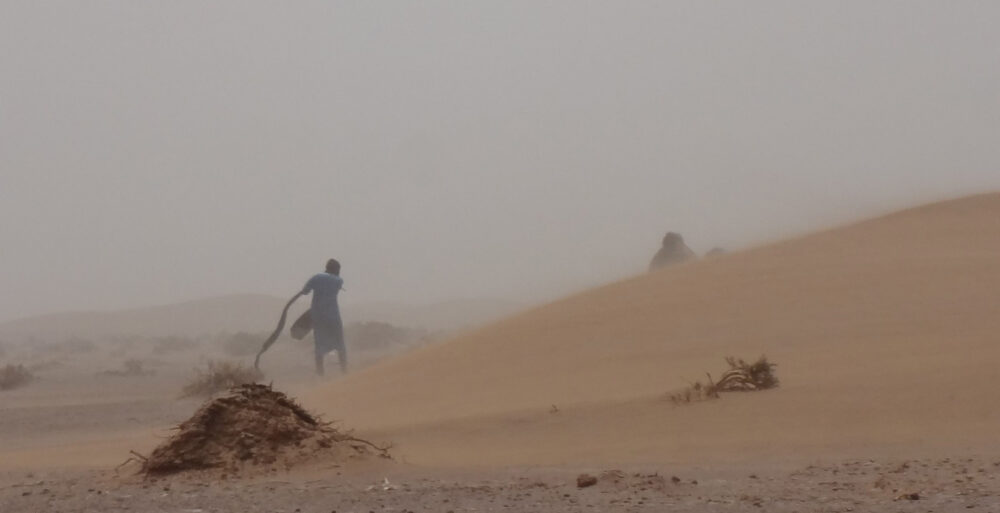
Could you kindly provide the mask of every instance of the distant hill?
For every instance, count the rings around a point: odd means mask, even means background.
[[[92,338],[112,335],[177,336],[194,336],[224,332],[259,332],[273,329],[287,299],[258,294],[236,294],[189,301],[173,304],[112,311],[85,311],[57,313],[28,317],[0,323],[0,336],[53,338],[58,339],[73,336]],[[497,300],[480,299],[448,302],[428,305],[410,305],[386,302],[351,305],[345,305],[342,310],[346,322],[363,321],[381,321],[400,326],[447,331],[472,327],[510,314],[520,309],[516,303]],[[305,298],[298,301],[290,311],[290,316],[297,316],[307,308],[309,299]]]
[[[97,337],[118,334],[134,334],[150,336],[162,336],[167,335],[190,336],[221,332],[248,331],[260,331],[272,328],[284,304],[282,299],[265,295],[241,294],[215,297],[166,305],[111,311],[87,311],[56,313],[29,317],[0,323],[0,334],[20,336],[31,335],[43,338],[62,338],[70,336]]]

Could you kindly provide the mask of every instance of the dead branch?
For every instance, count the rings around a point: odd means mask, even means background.
[[[393,448],[393,444],[390,443],[383,446],[378,445],[368,440],[352,436],[347,437],[342,439],[343,441],[354,442],[360,443],[371,447],[379,452],[381,457],[389,457],[389,450]]]
[[[751,364],[742,359],[737,359],[733,357],[726,357],[725,360],[729,368],[721,374],[718,381],[713,381],[711,374],[706,373],[707,383],[695,382],[685,389],[668,395],[669,399],[675,403],[689,403],[693,400],[702,400],[712,398],[718,398],[720,392],[744,392],[764,390],[778,386],[778,380],[773,371],[776,365],[767,361],[766,357],[761,356],[757,361]]]

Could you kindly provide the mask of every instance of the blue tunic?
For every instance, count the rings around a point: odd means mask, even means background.
[[[343,355],[344,349],[344,342],[343,327],[338,304],[338,295],[343,285],[343,279],[338,276],[326,273],[321,273],[309,278],[301,293],[307,295],[313,292],[311,307],[311,313],[317,354],[325,354],[335,349]]]

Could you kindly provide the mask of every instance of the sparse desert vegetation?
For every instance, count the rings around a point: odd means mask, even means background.
[[[34,377],[32,373],[23,365],[8,364],[0,369],[0,390],[8,390],[20,387],[31,381]]]
[[[707,373],[707,382],[703,383],[699,381],[695,382],[683,390],[669,394],[668,398],[675,404],[683,404],[703,400],[717,398],[721,392],[740,392],[764,390],[777,387],[779,382],[774,372],[776,364],[769,362],[764,355],[753,363],[749,363],[742,359],[727,356],[725,360],[730,369],[723,372],[718,381],[713,380],[711,375]]]
[[[217,361],[209,360],[204,367],[195,369],[195,375],[189,383],[183,389],[181,397],[207,397],[223,392],[240,385],[255,383],[263,378],[263,374],[254,368],[245,366],[242,364],[229,361]]]

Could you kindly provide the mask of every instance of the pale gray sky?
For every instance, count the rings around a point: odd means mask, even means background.
[[[666,229],[679,230],[699,253],[715,245],[739,247],[894,208],[1000,186],[1000,1],[681,2],[302,2],[242,1],[214,2],[54,2],[4,0],[0,10],[0,320],[50,311],[140,306],[235,292],[290,295],[332,255],[343,261],[347,301],[394,300],[424,302],[463,297],[496,297],[530,301],[641,272]]]

